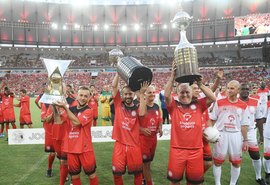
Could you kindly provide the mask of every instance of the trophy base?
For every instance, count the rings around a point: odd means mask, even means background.
[[[133,92],[134,92],[141,89],[141,83],[148,81],[150,83],[151,83],[153,75],[151,69],[150,69],[146,67],[138,66],[138,67],[134,69],[131,75],[128,80],[128,85]]]
[[[39,101],[40,103],[51,104],[52,104],[57,101],[65,102],[66,101],[64,97],[65,96],[59,95],[53,95],[44,93]]]
[[[203,76],[196,74],[192,74],[194,75],[185,75],[180,77],[176,77],[175,81],[179,83],[186,83],[193,84],[194,82],[195,81]]]

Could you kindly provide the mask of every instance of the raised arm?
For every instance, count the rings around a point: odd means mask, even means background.
[[[197,82],[197,84],[198,86],[205,95],[207,99],[206,102],[207,106],[208,106],[212,105],[210,104],[216,101],[216,97],[212,90],[206,86],[202,84],[201,77]]]
[[[171,75],[168,81],[165,86],[164,92],[164,96],[166,104],[169,104],[167,105],[171,104],[172,100],[171,94],[175,78],[176,72],[176,65],[174,61],[172,65],[172,70]]]
[[[212,91],[215,92],[219,85],[222,78],[224,74],[224,71],[222,70],[218,70],[220,71],[217,71],[216,75],[216,79],[214,83],[211,88]]]
[[[118,91],[119,74],[117,72],[112,82],[112,96],[115,97]]]
[[[145,93],[147,89],[150,84],[146,81],[142,83],[141,86],[140,90],[139,91],[140,101],[139,112],[139,116],[143,116],[145,115],[147,111],[147,107],[146,105],[147,103],[145,97]]]

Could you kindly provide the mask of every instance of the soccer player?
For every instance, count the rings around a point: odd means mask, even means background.
[[[231,165],[231,174],[230,185],[235,185],[237,181],[240,174],[240,167],[242,159],[242,149],[246,152],[248,148],[247,131],[249,124],[247,109],[247,105],[237,97],[239,91],[240,85],[238,81],[233,80],[228,83],[227,88],[227,98],[221,99],[216,102],[211,113],[208,114],[212,122],[219,131],[221,136],[218,142],[214,144],[214,153],[213,157],[214,161],[213,170],[216,185],[220,185],[221,175],[221,166],[225,160],[227,154],[229,154]]]
[[[4,124],[3,119],[2,104],[2,96],[0,93],[0,138],[4,138],[5,136],[3,132],[4,132]]]
[[[93,126],[97,126],[98,112],[98,106],[99,96],[96,90],[94,85],[90,85],[90,87],[91,97],[89,102],[89,106],[93,111],[93,116],[94,120],[93,122]]]
[[[111,117],[110,111],[110,107],[109,100],[110,102],[111,92],[109,91],[109,87],[108,85],[104,85],[103,90],[99,98],[99,99],[101,103],[101,117],[102,121],[101,122],[102,126],[106,126],[107,121],[108,122],[110,123]]]
[[[179,185],[182,179],[185,171],[185,176],[189,184],[202,184],[204,180],[203,154],[202,131],[202,115],[205,110],[207,110],[206,99],[192,101],[192,90],[188,83],[184,83],[177,85],[177,90],[178,100],[174,100],[171,94],[176,74],[176,66],[174,62],[173,62],[171,75],[166,85],[164,96],[168,110],[171,116],[172,123],[170,148],[168,170],[167,174],[167,178],[171,181],[171,185]],[[216,99],[212,91],[201,83],[201,79],[198,79],[197,83],[199,87],[206,96],[212,103]]]
[[[45,131],[45,140],[44,149],[46,153],[50,153],[48,155],[48,166],[46,176],[48,177],[52,177],[52,166],[56,155],[53,144],[52,132],[53,118],[53,113],[51,109],[49,109],[50,104],[45,104],[41,103],[41,120],[43,123],[43,127]]]
[[[115,121],[114,123],[112,137],[115,141],[112,158],[112,168],[114,179],[114,185],[123,185],[122,175],[125,174],[126,166],[129,174],[134,174],[134,185],[142,185],[142,160],[140,144],[139,133],[140,128],[139,117],[144,115],[146,111],[145,107],[146,103],[144,99],[144,93],[147,88],[148,84],[143,84],[140,90],[140,108],[133,103],[134,94],[128,86],[124,86],[122,89],[122,100],[118,88],[119,76],[117,73],[114,78],[112,83],[113,91],[113,95],[115,110]]]
[[[8,87],[5,87],[4,89],[4,93],[2,95],[2,107],[3,117],[3,121],[6,125],[6,133],[8,133],[9,126],[9,122],[10,124],[11,122],[13,130],[14,129],[16,129],[15,119],[14,106],[13,99],[14,101],[14,93],[10,91]],[[7,139],[8,141],[8,138]]]
[[[23,129],[24,127],[24,125],[26,125],[30,128],[32,128],[32,124],[30,108],[30,97],[26,94],[26,90],[25,89],[21,89],[20,92],[20,98],[18,98],[19,104],[13,105],[16,107],[20,107],[20,128]]]
[[[161,138],[162,134],[162,126],[163,120],[161,116],[160,108],[159,108],[158,104],[154,103],[155,97],[155,87],[151,85],[147,88],[147,89],[145,93],[146,98],[146,102],[147,108],[146,115],[141,118],[140,123],[141,121],[140,134],[140,138],[142,154],[143,162],[143,172],[144,178],[146,182],[146,185],[151,185],[153,184],[152,179],[150,165],[154,158],[157,142],[157,132]]]
[[[212,165],[212,154],[211,150],[210,145],[207,140],[203,137],[203,152],[204,168],[204,172],[206,172]],[[193,97],[193,101],[197,101],[199,99],[203,99],[200,96],[200,89],[196,83],[194,83],[191,85]],[[208,108],[207,110],[203,112],[202,119],[202,129],[204,130],[208,125],[207,121],[209,120],[208,112]],[[211,104],[207,104],[207,107],[211,106],[209,105]],[[203,96],[205,96],[204,93]],[[207,97],[202,97],[205,98]]]
[[[256,177],[256,182],[261,185],[266,185],[265,181],[263,180],[261,176],[261,172],[262,162],[261,162],[259,150],[257,138],[257,132],[255,123],[255,119],[258,120],[263,118],[263,117],[266,113],[266,107],[261,106],[259,100],[255,99],[249,97],[249,93],[250,89],[248,84],[244,83],[241,84],[239,95],[240,93],[240,99],[246,103],[248,107],[249,121],[250,121],[248,129],[248,133],[247,137],[248,141],[248,151],[255,171]]]
[[[64,185],[66,180],[67,180],[68,172],[67,152],[64,151],[64,149],[65,135],[68,129],[68,117],[64,109],[62,108],[56,108],[55,106],[51,106],[51,108],[53,112],[53,123],[52,130],[53,146],[58,158],[60,161],[60,180],[59,185]],[[73,107],[77,105],[77,101],[69,96],[67,93],[66,96],[67,107]]]
[[[213,165],[212,158],[212,154],[210,145],[208,141],[203,136],[203,150],[204,168],[204,172],[205,172]],[[199,99],[206,98],[204,94],[201,91],[200,93],[200,89],[196,83],[194,83],[190,86],[192,87],[193,100]],[[213,93],[215,92],[223,76],[224,72],[223,70],[220,70],[216,72],[216,78],[215,82],[211,85],[209,86]],[[204,112],[202,118],[202,124],[203,131],[209,124],[209,118],[208,111],[212,110],[209,108],[205,111]],[[207,106],[209,107],[214,104],[212,102],[212,101],[208,99],[206,99]]]
[[[90,185],[98,185],[98,178],[95,172],[96,170],[96,164],[94,152],[92,144],[91,129],[93,118],[93,113],[92,109],[88,105],[90,98],[90,92],[89,88],[83,86],[79,88],[76,99],[77,105],[72,107],[68,108],[66,104],[62,102],[56,102],[55,104],[56,106],[64,109],[68,118],[68,122],[62,124],[68,124],[68,128],[65,136],[65,140],[63,152],[67,152],[68,166],[69,173],[72,177],[72,185],[81,185],[80,174],[82,167],[86,175],[88,175]]]
[[[267,107],[267,103],[269,99],[270,92],[268,88],[266,88],[266,84],[263,80],[260,84],[260,88],[257,91],[257,95],[261,96],[260,97],[260,101],[262,105],[263,106]],[[260,143],[263,143],[264,139],[263,132],[264,134],[263,130],[264,130],[263,126],[266,120],[264,119],[266,118],[262,119],[258,121],[257,120],[257,125],[256,125],[259,131],[260,137]]]

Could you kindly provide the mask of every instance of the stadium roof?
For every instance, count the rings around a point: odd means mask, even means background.
[[[19,0],[17,1],[22,1],[41,2],[45,3],[64,4],[68,4],[85,5],[136,5],[155,4],[168,4],[168,1],[166,0]],[[194,1],[192,0],[170,0],[170,4],[172,4],[183,1]]]

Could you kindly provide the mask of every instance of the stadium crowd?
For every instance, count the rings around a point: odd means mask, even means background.
[[[45,54],[28,53],[24,53],[8,55],[2,55],[0,58],[0,65],[2,68],[6,68],[10,69],[17,68],[21,69],[26,68],[44,68],[42,62],[42,58],[60,59],[67,60],[71,60],[75,61],[70,65],[70,68],[82,68],[82,67],[87,69],[95,67],[106,67],[111,66],[109,61],[108,54],[102,53],[92,55],[82,52],[74,52],[69,53],[58,53],[54,52]],[[235,51],[231,51],[229,52],[221,52],[213,54],[214,53],[202,54],[198,53],[198,64],[200,67],[211,66],[224,66],[247,65],[260,65],[262,62],[262,58],[251,55],[244,51],[241,56],[237,56]],[[129,54],[140,60],[142,64],[150,67],[159,66],[170,66],[173,59],[173,53],[165,54],[167,53],[138,53],[134,52]],[[260,52],[255,50],[251,53],[256,52]]]

